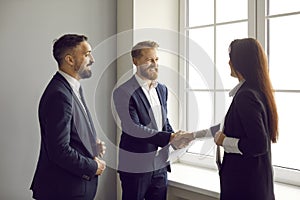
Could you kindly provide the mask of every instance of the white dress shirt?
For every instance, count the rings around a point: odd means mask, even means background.
[[[80,102],[82,106],[86,113],[85,107],[82,102],[81,97],[79,91],[80,86],[80,82],[78,80],[64,72],[60,70],[58,72],[65,78],[71,87],[76,96]]]
[[[226,136],[223,141],[222,145],[224,149],[225,152],[230,153],[234,153],[241,154],[243,153],[239,150],[238,145],[239,139],[237,138],[228,137]],[[243,84],[245,81],[246,80],[242,80],[229,92],[229,95],[230,97],[234,96]]]
[[[162,113],[160,101],[156,90],[155,88],[157,87],[157,81],[152,81],[149,88],[149,80],[144,80],[140,78],[136,73],[135,76],[135,77],[137,81],[141,87],[146,97],[150,104],[152,111],[154,115],[155,121],[159,131],[163,130],[162,129]]]

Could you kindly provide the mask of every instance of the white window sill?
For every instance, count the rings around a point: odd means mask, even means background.
[[[171,186],[193,192],[208,196],[210,197],[219,198],[220,189],[219,184],[219,176],[216,170],[209,169],[192,166],[180,163],[172,163],[172,172],[168,174],[169,184]],[[300,200],[300,187],[275,182],[274,186],[275,188],[275,192],[276,200],[287,200],[285,199],[294,200]]]

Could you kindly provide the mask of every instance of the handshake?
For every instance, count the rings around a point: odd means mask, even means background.
[[[208,130],[206,129],[198,131],[194,132],[191,132],[179,131],[175,133],[172,133],[170,140],[170,143],[174,150],[181,149],[187,147],[190,143],[192,141],[196,139],[197,138],[205,137],[208,133]]]

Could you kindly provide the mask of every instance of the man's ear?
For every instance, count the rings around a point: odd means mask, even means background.
[[[137,59],[136,58],[132,58],[132,62],[133,62],[135,66],[138,66]]]
[[[72,56],[68,54],[67,54],[64,59],[66,63],[72,66],[74,65],[75,61],[73,57],[74,56]]]

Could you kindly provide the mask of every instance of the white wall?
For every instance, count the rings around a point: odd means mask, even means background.
[[[40,137],[37,111],[39,99],[45,87],[57,69],[57,66],[52,56],[52,40],[66,33],[81,33],[87,35],[90,43],[94,47],[116,33],[116,0],[54,0],[50,1],[32,0],[0,0],[0,54],[1,68],[0,90],[1,94],[0,111],[0,125],[1,129],[0,140],[0,175],[1,179],[0,186],[0,199],[10,200],[21,199],[31,199],[31,192],[29,188],[36,165],[39,151]],[[92,69],[94,73],[92,79],[83,81],[90,107],[94,108],[93,119],[103,121],[100,125],[103,131],[98,131],[99,137],[115,142],[115,125],[109,112],[111,91],[116,79],[116,63],[104,66],[101,61],[104,56],[116,54],[116,45],[113,41],[104,53],[100,48],[95,48],[93,53],[96,59]],[[116,172],[109,167],[100,179],[97,199],[116,199]],[[108,153],[106,159],[113,165],[115,161],[114,150]]]
[[[134,44],[142,40],[154,40],[158,42],[161,48],[174,51],[178,53],[178,39],[179,23],[178,19],[179,13],[179,0],[117,0],[117,30],[118,34],[117,41],[118,50],[117,55],[118,59],[117,64],[117,78],[120,83],[129,78],[133,72],[133,67],[130,54],[130,50]],[[177,93],[179,92],[178,85],[178,57],[172,53],[164,51],[160,51],[159,54],[160,59],[159,63],[161,67],[159,74],[159,80],[168,86],[169,90],[169,94],[168,107],[169,111],[168,115],[172,125],[175,130],[177,129],[179,124],[178,110],[179,106]],[[117,199],[121,199],[121,191],[119,178],[117,176],[118,190],[118,194]]]
[[[179,0],[134,0],[134,43],[136,43],[145,40],[153,40],[159,43],[161,49],[158,53],[159,61],[159,81],[167,86],[169,90],[168,109],[168,116],[175,131],[180,127],[179,120],[179,107],[181,106],[179,100],[179,87],[178,83],[179,71],[179,57],[178,59],[179,51]]]

